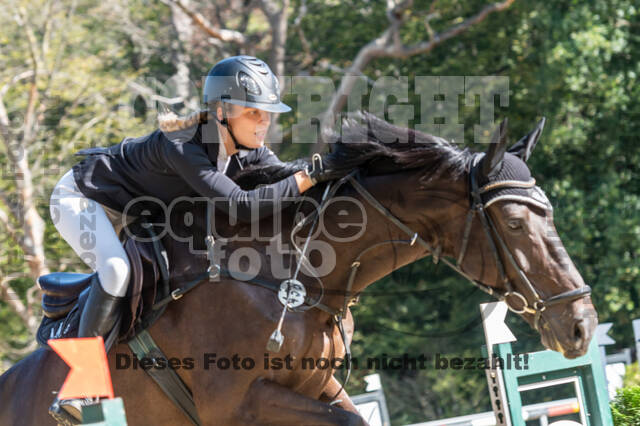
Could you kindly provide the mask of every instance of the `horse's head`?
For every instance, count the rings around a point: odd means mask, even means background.
[[[561,352],[565,357],[574,358],[585,354],[597,324],[597,315],[584,282],[568,255],[556,231],[553,221],[553,209],[543,191],[536,186],[526,163],[542,131],[544,119],[536,128],[507,151],[506,121],[497,130],[493,143],[485,155],[477,154],[472,161],[469,180],[471,208],[475,216],[469,231],[466,253],[457,253],[462,269],[475,280],[496,290],[503,295],[511,310],[521,315],[529,324],[540,332],[543,346]],[[459,251],[464,250],[462,242]]]
[[[337,178],[359,167],[367,178],[365,185],[388,211],[383,216],[371,210],[373,222],[367,222],[368,232],[359,240],[363,254],[378,239],[385,238],[375,231],[388,229],[385,225],[393,215],[414,236],[413,243],[419,238],[429,250],[420,247],[419,257],[437,249],[459,261],[453,267],[480,286],[504,299],[513,311],[519,314],[540,333],[545,346],[572,358],[585,354],[597,323],[597,316],[589,297],[590,289],[584,283],[558,237],[553,222],[553,210],[542,190],[536,186],[526,163],[541,133],[544,121],[507,151],[506,122],[501,125],[487,154],[472,154],[467,150],[461,150],[441,138],[409,129],[397,127],[371,114],[362,113],[360,120],[346,121],[341,134],[332,136],[335,143],[331,154],[324,157],[326,171],[335,171]],[[291,163],[286,165],[254,168],[243,171],[237,181],[250,177],[251,185],[273,182],[302,168],[299,164]],[[369,268],[356,293],[388,272],[389,265],[380,262]],[[400,259],[394,250],[393,269],[416,259],[416,253],[408,252]],[[353,257],[343,256],[347,263],[352,265]]]

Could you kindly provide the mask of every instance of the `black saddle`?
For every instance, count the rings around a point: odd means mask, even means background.
[[[151,226],[143,222],[129,225],[139,227],[150,239],[141,241],[127,238],[124,247],[131,263],[131,276],[127,293],[127,306],[113,328],[104,339],[105,348],[107,352],[115,341],[126,341],[138,359],[168,359],[145,330],[161,316],[166,308],[168,301],[177,299],[206,278],[200,275],[182,288],[177,288],[172,294],[169,279],[169,270],[167,254]],[[53,273],[39,278],[39,282],[44,292],[43,303],[45,314],[36,335],[38,343],[48,348],[47,340],[52,339],[77,337],[80,319],[88,298],[90,287],[98,278],[97,274]],[[169,368],[146,370],[167,396],[185,415],[195,425],[201,425],[191,392],[174,370]],[[209,272],[204,272],[205,277],[209,277]]]
[[[96,274],[56,272],[38,277],[38,282],[43,292],[42,307],[46,317],[55,319],[67,314],[73,307],[76,303],[79,294],[84,290],[89,287],[93,279]]]
[[[121,318],[110,335],[105,337],[105,343],[118,337],[122,340],[127,340],[149,326],[160,316],[164,309],[153,309],[154,302],[169,295],[170,291],[167,256],[161,243],[156,237],[149,242],[132,239],[126,239],[124,247],[130,261],[131,271],[125,306]],[[46,348],[48,339],[77,337],[79,322],[92,282],[98,279],[97,273],[90,274],[57,272],[39,277],[38,282],[43,292],[42,304],[44,316],[36,334],[37,342]],[[153,229],[147,226],[144,232],[151,237],[155,237]]]
[[[36,334],[36,338],[39,344],[43,346],[47,346],[47,340],[52,339],[77,337],[80,317],[89,293],[89,287],[96,274],[83,274],[90,278],[85,283],[85,288],[81,290],[79,294],[72,296],[61,297],[60,300],[64,300],[64,308],[58,311],[63,311],[66,315],[56,318],[52,318],[47,315],[49,315],[45,310],[45,314]],[[56,306],[55,296],[51,296],[45,293],[43,296],[43,307],[48,303],[54,303],[50,306]],[[49,277],[47,275],[39,278],[39,283],[43,277]]]

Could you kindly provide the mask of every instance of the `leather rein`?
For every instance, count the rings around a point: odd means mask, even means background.
[[[534,179],[528,182],[520,181],[506,181],[490,182],[478,188],[479,157],[475,155],[471,160],[469,179],[470,208],[466,220],[460,251],[454,263],[446,258],[440,258],[441,247],[433,247],[415,232],[396,217],[356,180],[352,174],[346,177],[355,189],[375,208],[387,219],[411,237],[410,240],[392,240],[379,243],[362,251],[351,265],[351,272],[348,280],[342,313],[346,311],[354,279],[361,262],[360,257],[367,251],[381,244],[396,242],[413,245],[417,242],[428,250],[436,264],[440,260],[483,291],[506,303],[509,309],[517,314],[527,313],[534,315],[534,328],[539,331],[540,320],[548,307],[563,303],[568,303],[581,298],[590,296],[591,288],[588,284],[580,288],[563,292],[545,299],[541,298],[539,294],[515,259],[511,251],[497,230],[487,211],[487,203],[482,201],[482,194],[498,189],[511,188],[532,188],[536,185]],[[481,223],[499,272],[501,283],[505,286],[504,290],[489,286],[469,276],[462,267],[475,216],[479,217]],[[502,250],[507,260],[515,270],[531,300],[527,298],[522,292],[517,290],[514,284],[506,273],[505,264],[497,247]]]
[[[481,194],[498,189],[509,188],[534,188],[535,178],[528,182],[507,180],[488,183],[479,188],[477,175],[480,169],[479,162],[480,157],[476,154],[470,159],[469,176],[469,192],[470,206],[465,223],[460,252],[454,263],[445,257],[441,257],[442,249],[439,245],[434,248],[417,233],[395,216],[365,188],[360,183],[356,177],[358,170],[352,172],[338,181],[332,189],[330,197],[325,197],[323,201],[332,196],[342,184],[348,181],[361,196],[384,217],[399,228],[411,238],[407,240],[389,240],[377,243],[361,251],[352,263],[345,291],[343,306],[332,316],[341,334],[346,354],[347,374],[340,389],[332,399],[339,395],[349,378],[351,370],[351,352],[344,333],[343,320],[348,308],[357,298],[352,293],[353,284],[361,263],[362,256],[371,250],[385,244],[396,243],[413,245],[417,242],[427,249],[436,264],[441,261],[482,290],[505,303],[512,312],[519,314],[528,313],[534,315],[534,328],[539,331],[540,321],[547,307],[576,300],[591,295],[591,289],[588,285],[552,296],[546,299],[542,299],[512,254],[509,248],[501,237],[486,210],[488,203],[483,202]],[[488,240],[505,290],[497,289],[476,280],[464,271],[463,263],[476,214],[478,216]],[[499,245],[533,300],[532,304],[522,292],[518,292],[506,273],[503,260],[498,250]],[[523,306],[519,308],[512,303],[515,298]],[[318,208],[316,218],[320,215],[323,209],[323,204]]]
[[[294,229],[291,236],[292,241],[296,231],[301,229],[312,220],[317,220],[327,203],[342,185],[349,182],[360,195],[389,221],[411,237],[407,240],[390,240],[377,243],[361,251],[352,263],[346,287],[343,305],[338,309],[306,299],[305,304],[310,307],[315,307],[328,313],[340,324],[348,308],[358,298],[351,291],[360,265],[362,256],[371,250],[385,244],[396,243],[414,245],[418,243],[426,249],[433,258],[434,263],[441,261],[483,291],[506,303],[509,309],[517,314],[527,313],[534,315],[534,328],[539,331],[539,322],[547,308],[562,303],[567,303],[591,295],[591,289],[588,285],[543,299],[539,294],[515,259],[511,251],[498,232],[486,210],[487,204],[482,199],[482,195],[495,189],[514,188],[532,188],[536,185],[534,179],[528,182],[520,181],[506,181],[490,182],[482,187],[478,186],[479,161],[477,156],[472,157],[468,181],[470,205],[465,224],[460,251],[454,263],[445,257],[441,257],[441,247],[433,247],[418,234],[395,216],[361,185],[356,177],[360,170],[355,170],[339,180],[326,192],[321,204],[314,214],[305,217]],[[489,286],[473,278],[464,271],[463,264],[475,217],[479,217],[497,267],[504,290]],[[277,292],[279,285],[255,278],[242,279],[240,274],[231,272],[214,263],[213,254],[213,237],[208,234],[206,241],[209,251],[210,268],[182,287],[174,290],[171,295],[155,304],[164,305],[177,299],[208,278],[212,280],[220,276],[226,276],[262,286]],[[507,260],[515,270],[530,299],[517,289],[506,273],[505,264],[497,247],[502,250]],[[208,223],[212,216],[208,210]]]
[[[310,308],[315,307],[331,315],[340,332],[346,352],[347,374],[341,388],[333,398],[333,403],[340,402],[336,399],[349,378],[351,353],[344,330],[343,321],[348,308],[357,301],[357,295],[352,294],[352,288],[364,254],[384,244],[408,244],[412,246],[417,243],[424,247],[432,257],[435,264],[441,261],[483,291],[504,302],[512,312],[519,314],[527,313],[534,315],[534,328],[539,331],[540,321],[548,307],[564,303],[569,303],[592,294],[590,286],[586,285],[578,289],[566,291],[545,299],[541,298],[539,294],[515,259],[511,251],[500,235],[487,212],[488,203],[482,200],[482,195],[490,191],[507,188],[535,188],[535,179],[527,182],[510,180],[491,182],[481,187],[478,186],[479,158],[477,153],[471,159],[469,170],[469,191],[470,207],[466,218],[460,251],[454,263],[445,257],[441,257],[442,250],[441,246],[433,247],[418,234],[395,216],[366,189],[360,183],[356,177],[360,170],[355,170],[327,186],[321,203],[314,213],[306,217],[293,228],[291,235],[292,242],[296,232],[312,221],[316,222],[330,199],[344,183],[349,182],[362,197],[383,216],[409,236],[408,240],[389,240],[377,243],[361,251],[352,262],[344,294],[344,300],[342,306],[336,309],[316,301],[305,298],[304,304]],[[489,286],[473,278],[463,270],[463,264],[475,217],[479,217],[497,267],[504,290]],[[280,286],[256,277],[244,279],[215,263],[213,255],[213,237],[209,234],[206,238],[210,265],[207,271],[182,287],[174,290],[170,295],[155,304],[164,305],[179,298],[202,282],[225,276],[267,288],[277,293]],[[530,298],[517,289],[506,273],[505,264],[498,248],[502,250],[507,260],[516,272]],[[210,223],[212,208],[209,203],[207,215]],[[302,251],[299,263],[304,260],[304,251]],[[305,239],[310,240],[313,231]]]

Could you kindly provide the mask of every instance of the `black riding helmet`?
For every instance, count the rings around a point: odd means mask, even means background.
[[[251,107],[270,112],[281,113],[292,110],[289,106],[281,102],[278,79],[265,62],[255,57],[242,55],[228,58],[221,61],[212,67],[206,78],[203,91],[203,99],[208,108],[215,102],[221,101],[223,118],[219,123],[227,128],[237,148],[250,149],[238,143],[232,131],[230,124],[227,119],[227,114],[225,103],[240,105],[246,107]],[[214,111],[213,115],[217,121],[217,116]]]

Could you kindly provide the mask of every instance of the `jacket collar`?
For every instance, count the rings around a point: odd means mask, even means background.
[[[196,142],[202,144],[209,159],[215,166],[217,164],[217,160],[219,148],[219,133],[215,121],[210,120],[206,123],[200,124],[194,138]]]
[[[200,124],[194,138],[196,142],[202,144],[208,157],[212,164],[217,166],[217,161],[220,147],[221,135],[215,121],[211,121],[204,124]],[[225,174],[232,177],[241,168],[240,163],[243,167],[246,165],[247,161],[246,157],[252,153],[252,151],[240,149],[236,154],[229,155],[236,158],[231,158],[229,165]]]

